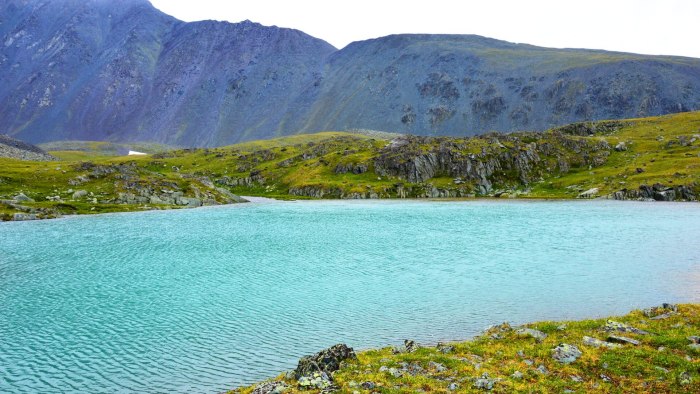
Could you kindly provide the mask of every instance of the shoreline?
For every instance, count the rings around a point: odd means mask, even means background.
[[[504,323],[493,326],[471,339],[427,344],[406,340],[403,346],[366,349],[356,352],[342,343],[314,354],[302,357],[295,370],[285,372],[272,379],[231,390],[229,394],[260,394],[314,392],[490,392],[637,392],[699,392],[700,386],[700,304],[663,304],[656,307],[631,311],[628,315],[569,321],[543,321],[514,326]]]
[[[242,204],[262,204],[307,201],[323,201],[364,202],[373,201],[377,202],[400,201],[423,202],[474,202],[478,201],[485,202],[579,202],[583,203],[590,202],[612,201],[623,203],[633,202],[648,203],[687,204],[697,204],[699,201],[686,201],[682,200],[668,201],[644,200],[620,200],[608,197],[590,198],[573,198],[540,196],[532,197],[517,197],[509,198],[488,196],[478,197],[454,197],[436,198],[432,197],[418,198],[376,198],[368,199],[316,198],[283,199],[260,196],[244,196],[238,196],[246,201],[226,204],[204,205],[195,207],[183,206],[161,206],[144,208],[140,206],[124,204],[124,210],[117,210],[106,212],[99,212],[93,213],[89,212],[70,214],[61,214],[45,217],[39,216],[35,213],[24,214],[19,212],[8,220],[2,218],[1,223],[51,220],[85,216],[99,216],[113,214],[117,214],[162,211],[174,211],[221,207]],[[45,208],[33,208],[29,206],[24,207],[40,211]]]

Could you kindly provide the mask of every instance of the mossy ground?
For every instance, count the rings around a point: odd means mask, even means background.
[[[61,160],[56,162],[34,162],[0,159],[0,199],[11,199],[21,192],[38,202],[22,205],[54,209],[60,213],[87,214],[105,212],[171,208],[175,206],[129,205],[108,203],[122,190],[113,176],[95,177],[77,186],[71,186],[68,181],[85,174],[79,164],[86,161],[103,165],[133,163],[137,168],[137,181],[146,184],[162,181],[175,182],[187,191],[198,176],[214,180],[224,177],[235,179],[245,178],[256,172],[266,179],[263,184],[225,186],[235,194],[287,199],[304,198],[289,194],[291,188],[316,187],[341,190],[346,194],[372,191],[383,197],[396,197],[395,184],[412,185],[401,179],[377,175],[374,171],[374,160],[389,141],[378,137],[349,133],[327,132],[244,143],[220,148],[176,150],[143,157],[109,156],[111,150],[98,143],[70,143],[82,147],[80,151],[52,151]],[[599,195],[605,195],[624,188],[634,189],[643,184],[659,183],[667,186],[700,184],[700,138],[694,137],[700,133],[700,111],[659,117],[628,120],[626,126],[617,131],[585,137],[570,137],[585,139],[604,139],[612,146],[625,141],[627,151],[612,151],[604,164],[594,167],[573,165],[567,173],[552,172],[523,186],[514,174],[504,173],[494,180],[494,188],[528,190],[517,195],[522,198],[575,198],[583,190],[599,187]],[[478,153],[489,146],[488,136],[460,139],[465,154]],[[517,133],[522,142],[558,144],[550,134]],[[425,184],[441,188],[454,187],[454,179],[443,174],[438,174]],[[336,173],[335,168],[340,164],[364,164],[369,169],[363,173]],[[71,189],[91,192],[90,198],[73,202]],[[3,218],[8,218],[15,210],[7,205],[0,208]],[[422,149],[428,151],[440,144],[437,139],[425,143]],[[551,166],[556,159],[545,157],[541,165]],[[48,201],[47,197],[59,196],[63,202]],[[509,149],[508,142],[499,149]],[[571,163],[581,162],[572,157]]]
[[[357,360],[349,362],[332,376],[341,393],[366,392],[392,393],[447,392],[451,382],[459,386],[453,392],[485,392],[474,387],[474,380],[486,373],[492,379],[497,379],[491,393],[564,393],[700,393],[700,352],[690,347],[688,337],[700,334],[700,305],[680,305],[677,312],[666,319],[652,320],[636,310],[625,316],[608,318],[648,332],[650,334],[615,333],[641,341],[638,346],[628,344],[614,349],[590,347],[582,343],[584,336],[605,340],[610,333],[603,331],[607,319],[560,322],[545,321],[525,325],[548,334],[547,338],[540,342],[531,337],[519,335],[507,325],[492,328],[473,340],[448,344],[454,348],[445,354],[436,347],[424,347],[411,353],[395,353],[393,347],[359,352]],[[582,357],[570,364],[562,364],[552,358],[552,349],[561,343],[575,345],[583,352]],[[402,362],[420,366],[425,372],[414,375],[406,374],[396,377],[381,367],[400,368]],[[296,381],[288,379],[289,393],[299,392]],[[256,385],[235,390],[230,393],[251,393]],[[366,391],[360,385],[364,382],[372,382],[376,387]],[[447,369],[439,373],[431,362],[442,364]],[[512,377],[516,371],[523,374],[520,378]],[[547,373],[538,371],[543,366]],[[282,374],[276,380],[285,380]]]

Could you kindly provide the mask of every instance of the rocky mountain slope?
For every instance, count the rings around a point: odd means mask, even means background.
[[[31,161],[49,161],[56,160],[56,158],[48,154],[37,146],[20,141],[5,135],[0,135],[0,158],[7,158]]]
[[[472,135],[488,131],[539,130],[576,121],[647,116],[700,109],[700,59],[649,56],[588,50],[549,49],[466,35],[396,35],[351,44],[341,50],[296,30],[267,27],[247,21],[235,24],[210,21],[184,23],[160,12],[146,0],[0,0],[0,131],[33,143],[61,140],[149,141],[181,146],[217,146],[241,141],[325,130],[370,129],[424,135]]]

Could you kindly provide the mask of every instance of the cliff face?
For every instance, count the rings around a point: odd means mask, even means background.
[[[647,56],[599,51],[548,49],[473,36],[439,35],[395,35],[351,44],[339,51],[325,42],[295,30],[267,27],[247,21],[235,24],[210,21],[183,23],[156,10],[147,0],[0,0],[0,131],[30,142],[67,140],[151,141],[183,146],[214,146],[275,136],[327,130],[369,129],[426,135],[472,135],[489,131],[539,130],[576,121],[647,116],[700,109],[700,59]]]

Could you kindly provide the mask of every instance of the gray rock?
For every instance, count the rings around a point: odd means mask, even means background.
[[[362,383],[361,382],[360,387],[366,390],[373,390],[376,386],[377,385],[373,382],[369,381],[366,381]]]
[[[687,339],[693,344],[700,344],[700,336],[689,336]]]
[[[303,376],[307,376],[315,372],[322,372],[329,374],[339,369],[342,361],[349,360],[353,360],[357,358],[353,349],[344,344],[338,344],[326,349],[325,349],[313,355],[303,357],[299,360],[297,368],[295,370],[295,375],[297,379]]]
[[[285,392],[291,388],[284,382],[277,381],[273,381],[269,382],[262,383],[255,387],[251,394],[281,394]]]
[[[328,374],[324,372],[315,372],[307,376],[302,376],[298,378],[298,384],[300,388],[305,389],[326,389],[333,386],[333,384]]]
[[[85,197],[88,196],[88,192],[85,190],[77,190],[79,191],[75,191],[72,195],[72,199],[77,200]]]
[[[14,201],[19,202],[35,202],[35,200],[26,196],[24,193],[18,193],[13,199]]]
[[[644,309],[642,311],[643,315],[649,318],[655,318],[664,315],[668,315],[671,313],[678,313],[678,307],[674,304],[664,303],[660,306]]]
[[[572,363],[578,359],[582,354],[582,353],[577,346],[563,343],[555,347],[552,351],[552,358],[557,361],[561,363],[567,364]]]
[[[597,188],[592,188],[583,192],[578,195],[578,198],[592,198],[596,196],[599,192],[599,189]]]
[[[447,390],[452,391],[454,391],[460,388],[459,384],[453,382],[448,385]]]
[[[625,151],[628,149],[627,146],[625,142],[619,142],[615,147],[614,149],[619,152]]]
[[[516,334],[522,336],[527,336],[535,339],[539,342],[542,342],[545,338],[546,340],[547,336],[548,335],[541,331],[535,329],[525,328],[521,328],[517,330],[516,329]]]
[[[687,385],[691,384],[693,380],[690,374],[686,371],[684,371],[679,375],[679,379],[678,380],[681,385]]]
[[[620,344],[607,342],[594,338],[586,336],[584,336],[583,339],[583,344],[588,346],[595,347],[600,348],[598,347],[615,348],[620,348],[621,346]]]
[[[510,376],[514,379],[519,380],[523,378],[523,373],[519,371],[516,371]]]
[[[537,372],[543,375],[548,375],[549,373],[549,372],[545,366],[541,364],[536,368],[536,370]]]
[[[403,374],[403,372],[397,369],[392,367],[393,368],[389,368],[388,373],[394,377],[397,378],[402,376]]]
[[[640,345],[640,341],[631,338],[620,336],[613,335],[609,335],[606,339],[610,342],[624,344],[630,344],[636,346]]]
[[[437,372],[440,373],[448,370],[448,368],[443,365],[443,364],[431,361],[428,363],[428,367],[433,369]]]
[[[603,328],[605,331],[612,332],[616,331],[619,332],[631,333],[643,335],[647,335],[648,332],[631,326],[623,323],[610,320],[608,320]]]
[[[436,347],[439,352],[444,354],[453,353],[455,349],[455,347],[454,346],[442,343],[438,343]]]
[[[496,382],[496,380],[495,379],[491,379],[487,373],[484,373],[481,377],[476,379],[473,386],[475,388],[483,390],[492,390]]]

